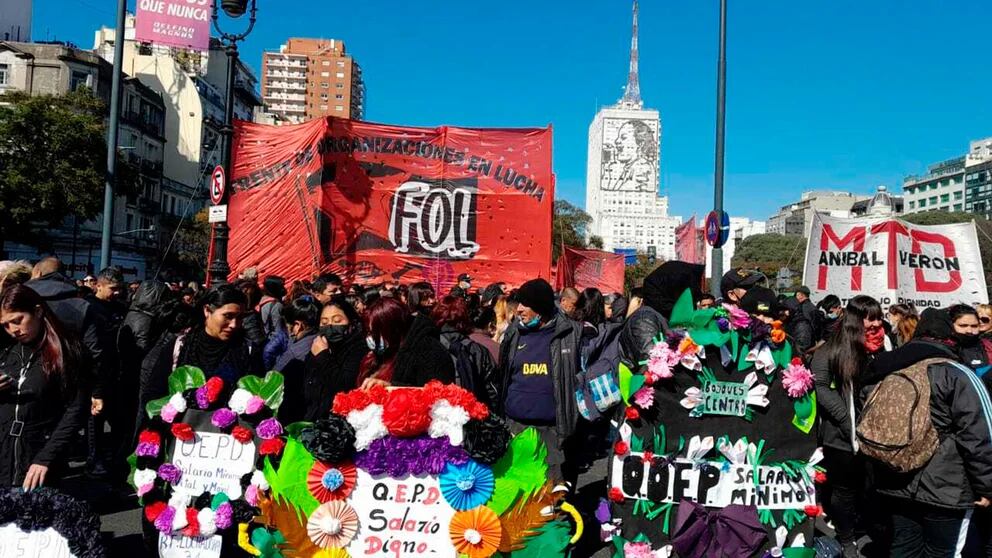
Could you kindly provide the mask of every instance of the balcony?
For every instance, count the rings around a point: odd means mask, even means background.
[[[272,81],[267,83],[267,89],[277,89],[292,90],[305,91],[306,87],[305,83],[295,82],[286,82]]]
[[[136,111],[121,111],[121,119],[124,124],[132,126],[149,135],[160,138],[164,136],[164,126],[162,122],[149,116]]]
[[[297,105],[287,104],[277,104],[270,106],[270,110],[275,111],[288,112],[292,112],[305,113],[305,105],[301,104]]]
[[[265,95],[265,99],[277,99],[294,101],[298,101],[302,102],[306,100],[306,96],[301,94],[277,93],[270,93]]]

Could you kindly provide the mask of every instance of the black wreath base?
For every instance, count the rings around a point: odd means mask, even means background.
[[[104,558],[106,555],[100,535],[100,518],[92,512],[87,504],[55,490],[46,488],[41,488],[27,492],[17,489],[6,491],[0,491],[0,525],[14,524],[24,532],[42,531],[51,528],[67,540],[70,551],[78,558]]]

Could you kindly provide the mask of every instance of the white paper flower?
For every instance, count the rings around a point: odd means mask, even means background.
[[[187,403],[181,391],[172,395],[168,401],[178,413],[184,413],[187,409]]]
[[[245,414],[247,409],[248,403],[252,396],[252,394],[246,390],[241,388],[239,388],[234,391],[230,397],[228,405],[231,410],[240,415]]]
[[[689,370],[698,371],[702,371],[702,364],[701,359],[705,359],[705,350],[703,346],[699,346],[697,345],[696,351],[683,354],[680,361],[681,365]]]
[[[217,529],[215,519],[215,513],[211,508],[207,507],[199,511],[197,515],[201,537],[210,537],[215,534]]]
[[[690,387],[685,392],[686,397],[681,400],[681,405],[687,409],[693,409],[703,402],[702,391],[697,387]]]
[[[388,431],[383,421],[383,409],[382,405],[376,404],[371,404],[360,410],[354,410],[348,413],[346,419],[350,425],[354,428],[356,437],[355,448],[358,452],[366,449],[370,446],[372,442],[387,435]]]
[[[455,446],[460,446],[464,438],[463,428],[470,418],[468,413],[463,407],[451,405],[449,401],[442,399],[434,403],[430,411],[431,421],[428,431],[430,437],[435,438],[448,437],[451,444]]]
[[[265,491],[269,490],[270,486],[265,477],[263,472],[259,470],[255,470],[252,475],[251,479],[250,484],[257,486],[260,490]]]
[[[750,388],[748,393],[747,404],[750,405],[762,407],[767,407],[769,404],[767,397],[768,386],[763,384],[759,384],[756,372],[752,372],[745,377],[745,384]]]
[[[754,363],[757,370],[769,375],[775,370],[777,366],[775,362],[770,348],[766,343],[762,343],[759,347],[752,348],[744,360]]]
[[[697,435],[692,437],[689,442],[687,453],[687,458],[694,461],[702,460],[714,447],[714,438],[710,436],[703,438]]]
[[[153,485],[157,476],[157,471],[150,469],[138,469],[134,472],[133,481],[135,486],[138,487],[139,496],[144,494],[141,494],[142,487],[148,487],[149,491],[152,484]]]
[[[186,515],[186,509],[190,499],[188,495],[181,491],[176,491],[169,500],[169,506],[173,507],[176,511],[172,525],[173,532],[182,530],[184,528],[189,524]]]
[[[728,460],[732,465],[742,465],[746,464],[748,452],[748,442],[743,438],[739,439],[736,443],[732,444],[726,438],[721,438],[717,444],[717,448]]]

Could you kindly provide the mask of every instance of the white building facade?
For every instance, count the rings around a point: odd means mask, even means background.
[[[726,244],[724,245],[722,254],[723,260],[722,268],[725,272],[731,269],[731,262],[735,254],[737,245],[745,239],[752,236],[766,233],[766,221],[754,221],[748,218],[736,217],[730,217],[730,233]],[[712,248],[707,242],[706,247],[706,275],[711,277],[712,257]],[[702,222],[697,225],[703,227]]]

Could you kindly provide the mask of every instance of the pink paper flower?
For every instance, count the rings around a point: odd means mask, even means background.
[[[650,544],[646,542],[626,542],[624,545],[624,558],[654,558]]]
[[[740,329],[747,328],[750,324],[751,319],[747,312],[735,306],[724,304],[723,307],[729,313],[731,326],[735,329]]]
[[[168,403],[160,410],[160,416],[163,421],[167,423],[172,423],[175,419],[178,414],[178,410],[170,403]]]
[[[679,362],[679,355],[674,351],[672,351],[667,342],[663,340],[652,348],[649,354],[647,373],[652,376],[652,380],[665,379],[673,377],[672,368]]]
[[[229,428],[237,419],[237,414],[231,410],[226,408],[221,408],[214,412],[211,418],[212,424],[221,429]]]
[[[782,379],[782,383],[790,397],[797,398],[804,396],[814,387],[814,378],[812,374],[804,365],[793,363],[783,372]]]
[[[248,486],[245,492],[245,499],[247,503],[253,506],[257,506],[259,501],[258,486],[253,484]]]
[[[635,404],[642,409],[648,409],[654,404],[654,388],[650,386],[644,386],[635,393],[633,397]]]
[[[217,508],[215,512],[215,523],[218,530],[223,530],[231,527],[233,520],[233,508],[229,502],[222,502]]]
[[[256,395],[251,397],[248,401],[245,413],[251,415],[257,413],[265,406],[264,400]]]

